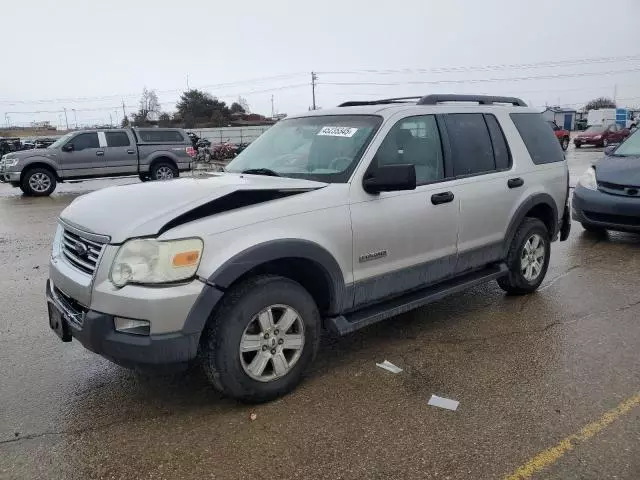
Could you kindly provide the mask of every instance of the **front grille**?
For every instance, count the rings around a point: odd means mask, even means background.
[[[598,189],[602,192],[614,195],[627,196],[636,196],[640,197],[640,187],[636,186],[630,186],[607,182],[598,182]]]
[[[604,214],[593,212],[588,211],[584,211],[584,215],[586,216],[588,220],[610,224],[621,225],[635,227],[640,227],[640,217],[622,215]]]
[[[53,290],[54,295],[65,311],[66,317],[77,326],[82,327],[86,313],[87,313],[88,309],[72,298],[67,295],[56,287],[54,285]]]
[[[70,231],[65,229],[63,232],[62,243],[62,252],[66,260],[73,266],[79,270],[90,275],[94,275],[104,244],[94,240],[90,240]]]

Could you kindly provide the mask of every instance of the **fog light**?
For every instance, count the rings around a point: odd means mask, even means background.
[[[115,330],[119,332],[138,335],[150,335],[150,322],[143,320],[136,320],[124,318],[116,317],[115,316],[114,321]]]

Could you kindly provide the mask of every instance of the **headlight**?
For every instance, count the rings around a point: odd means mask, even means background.
[[[3,162],[5,167],[11,167],[15,166],[19,162],[19,158],[4,158]]]
[[[194,276],[197,270],[201,259],[203,248],[203,241],[198,238],[167,241],[161,241],[153,239],[136,239],[128,241],[120,247],[110,271],[110,279],[115,286],[122,287],[129,283],[146,284],[157,284],[174,282],[184,280]]]
[[[583,175],[579,180],[578,183],[584,187],[588,189],[595,190],[597,189],[597,185],[595,169],[591,166]]]

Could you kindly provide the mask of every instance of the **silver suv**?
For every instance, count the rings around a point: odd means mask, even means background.
[[[511,295],[536,291],[547,271],[552,240],[567,238],[570,226],[567,164],[554,134],[540,115],[517,98],[449,95],[431,96],[346,103],[336,109],[310,112],[278,122],[228,165],[226,171],[207,179],[195,178],[108,188],[78,198],[62,212],[54,241],[47,292],[50,325],[64,342],[76,338],[87,348],[123,366],[140,369],[154,367],[176,368],[198,361],[215,387],[229,396],[250,401],[264,401],[286,393],[295,386],[315,356],[323,329],[342,335],[492,279]]]

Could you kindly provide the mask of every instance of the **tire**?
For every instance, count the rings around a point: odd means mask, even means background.
[[[609,145],[608,138],[607,140],[606,138],[602,140],[601,146],[604,148],[605,148]]]
[[[577,148],[581,148],[581,143],[575,143],[575,147]]]
[[[562,150],[566,151],[568,149],[569,145],[569,139],[570,138],[566,137],[562,139],[561,146]]]
[[[54,173],[45,168],[33,168],[28,170],[24,175],[21,182],[21,189],[27,196],[49,196],[56,189],[56,179]]]
[[[139,174],[139,178],[142,182],[146,182],[150,180],[149,176],[146,174]]]
[[[176,166],[169,162],[162,161],[157,163],[152,166],[151,171],[151,179],[155,181],[156,180],[168,180],[179,177],[179,172]]]
[[[581,224],[584,229],[585,230],[590,233],[598,234],[602,235],[606,233],[606,229],[602,227],[586,223],[581,223]]]
[[[225,395],[242,401],[255,403],[268,401],[292,391],[301,380],[304,372],[314,359],[318,349],[321,330],[320,314],[312,297],[301,285],[287,278],[271,275],[252,277],[232,288],[225,296],[220,307],[208,322],[201,339],[199,357],[206,376],[217,390]],[[286,316],[293,322],[286,332],[279,332],[277,327]],[[301,344],[300,350],[282,349],[287,343],[287,337],[290,346]],[[244,337],[249,340],[245,344],[249,350],[241,354],[240,348]],[[275,359],[283,371],[277,372]],[[272,311],[271,318],[266,312]]]
[[[549,233],[544,223],[539,219],[526,217],[515,234],[510,246],[506,261],[509,272],[498,280],[499,286],[509,294],[520,295],[534,292],[542,282],[547,272],[550,256],[550,246]],[[530,265],[531,270],[524,264],[534,260],[538,266],[537,272],[534,265]],[[540,246],[543,246],[542,257],[536,257]],[[527,249],[534,247],[531,251],[531,256],[527,257]],[[536,245],[536,241],[543,242]]]

